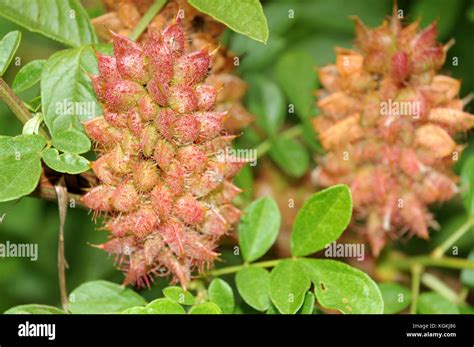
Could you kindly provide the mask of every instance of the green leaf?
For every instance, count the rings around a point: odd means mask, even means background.
[[[40,178],[41,172],[41,151],[44,147],[46,143],[45,139],[41,136],[37,135],[20,135],[15,137],[0,137],[0,202],[5,201],[13,200],[29,194],[34,191]]]
[[[315,194],[310,198],[298,212],[293,228],[291,239],[291,251],[294,256],[305,256],[316,252],[338,239],[348,225],[350,221],[352,213],[352,203],[350,189],[344,185],[336,185]]]
[[[151,312],[152,310],[142,306],[136,306],[123,310],[125,311],[119,312],[122,314],[151,314]]]
[[[28,103],[24,101],[25,106],[32,112],[38,112],[38,111],[41,107],[41,96],[36,96],[28,102]],[[44,118],[42,115],[42,120],[43,122]]]
[[[34,135],[38,135],[40,127],[44,119],[42,113],[37,113],[30,119],[25,123],[22,130],[22,134],[25,135],[29,135],[33,134]]]
[[[0,42],[0,77],[4,75],[20,43],[21,39],[21,32],[17,31],[12,31],[5,35]]]
[[[167,298],[159,298],[149,303],[146,307],[149,311],[149,313],[158,314],[184,314],[186,313],[183,307],[177,303]]]
[[[378,285],[382,295],[384,303],[384,314],[394,314],[398,313],[406,308],[410,305],[412,297],[410,290],[403,286],[397,283],[382,283]]]
[[[214,303],[218,305],[224,314],[232,314],[234,310],[235,305],[233,291],[230,285],[222,279],[216,278],[211,283],[208,289],[209,300]]]
[[[314,92],[317,88],[317,81],[315,68],[313,58],[308,53],[301,51],[290,51],[280,58],[276,66],[276,76],[280,86],[284,91],[288,98],[295,108],[295,112],[303,119],[308,119],[314,114],[314,105],[315,101],[313,95]]]
[[[76,49],[70,49],[57,52],[50,57],[44,66],[41,78],[41,90],[42,108],[47,126],[53,138],[53,144],[58,149],[78,154],[88,151],[90,147],[90,142],[84,133],[82,122],[95,118],[103,112],[97,100],[87,73],[98,74],[97,62],[93,49],[89,46],[83,46]],[[60,139],[56,139],[59,135]]]
[[[299,49],[290,51],[282,56],[279,60],[275,68],[277,81],[294,107],[294,110],[302,121],[302,125],[304,130],[303,135],[305,142],[309,145],[312,150],[319,150],[319,145],[316,141],[316,135],[311,122],[311,118],[315,113],[315,101],[313,95],[318,86],[315,68],[315,62],[312,56],[306,52]]]
[[[253,182],[254,182],[252,170],[249,165],[245,165],[240,171],[234,178],[234,183],[238,187],[244,191],[238,195],[236,199],[242,199],[246,201],[251,201],[253,195],[252,191],[254,186]]]
[[[283,124],[286,112],[286,106],[284,96],[278,85],[272,81],[262,76],[259,76],[250,80],[251,87],[246,95],[248,110],[257,116],[256,120],[258,124],[267,134],[272,136],[276,134]]]
[[[470,269],[463,269],[461,272],[461,280],[462,284],[470,288],[474,288],[474,270]],[[469,254],[467,259],[473,261],[474,261],[474,248]]]
[[[420,295],[418,301],[418,314],[460,314],[458,307],[453,303],[441,295],[437,293],[433,292],[425,292]]]
[[[244,213],[239,226],[239,241],[241,248],[243,257],[246,261],[251,262],[263,256],[271,247],[277,238],[280,226],[280,213],[277,204],[272,198],[267,197],[263,197],[255,201],[245,208]]]
[[[146,300],[134,291],[130,289],[108,281],[99,280],[84,283],[75,289],[69,296],[69,309],[72,314],[82,314],[86,313],[93,314],[116,313],[121,312],[126,309],[136,306],[142,306],[147,304]]]
[[[189,314],[222,314],[222,312],[219,306],[214,303],[210,302],[205,302],[194,306],[189,310]]]
[[[21,305],[11,308],[4,312],[4,314],[64,314],[66,313],[62,310],[55,307],[51,306],[36,304],[28,304],[26,305]]]
[[[21,92],[30,88],[40,81],[43,68],[46,63],[46,60],[35,60],[28,63],[21,68],[18,72],[12,84],[12,89],[17,93]]]
[[[315,297],[313,293],[311,292],[307,292],[305,296],[303,304],[301,308],[298,313],[301,314],[306,314],[304,315],[312,314],[314,309],[315,301]]]
[[[58,149],[65,152],[70,152],[76,154],[86,153],[91,147],[91,143],[89,139],[85,134],[78,130],[72,128],[56,133],[52,140],[52,145]]]
[[[244,301],[253,308],[262,312],[267,310],[270,306],[270,298],[269,294],[270,288],[270,273],[266,270],[262,268],[252,267],[245,267],[236,274],[236,284],[238,292]]]
[[[302,137],[306,145],[313,151],[317,153],[319,152],[320,153],[324,152],[315,132],[313,124],[310,118],[307,119],[303,120],[302,120],[301,124],[303,128],[303,130]]]
[[[278,137],[273,140],[269,153],[270,156],[287,175],[298,178],[304,175],[308,169],[310,160],[309,155],[305,148],[300,143],[293,139],[282,137]]]
[[[78,0],[1,0],[0,3],[1,10],[0,15],[17,24],[31,31],[36,32],[69,46],[80,46],[84,44],[95,43],[97,39],[93,28],[86,12]]]
[[[462,195],[465,208],[469,216],[474,217],[474,156],[470,156],[468,160],[464,164],[461,171],[461,195]]]
[[[304,265],[294,260],[285,260],[281,262],[272,270],[270,278],[270,296],[272,301],[281,313],[286,314],[295,314],[303,304],[306,293],[310,287],[311,282],[305,270]]]
[[[162,290],[165,297],[177,303],[182,305],[186,305],[190,306],[195,304],[196,301],[194,296],[188,291],[184,291],[181,287],[175,286],[169,286],[171,287],[167,287]]]
[[[261,5],[259,0],[241,0],[237,1],[233,0],[207,1],[209,0],[187,0],[190,4],[199,10],[209,15],[218,21],[223,23],[230,28],[235,31],[251,38],[265,43],[268,39],[269,33],[267,22]]]
[[[101,53],[105,55],[109,55],[110,56],[114,55],[114,48],[113,43],[109,42],[110,43],[101,43],[95,44],[93,45],[94,49]]]
[[[324,259],[302,259],[301,261],[306,267],[308,273],[313,283],[316,297],[320,305],[326,308],[335,309],[348,314],[383,314],[384,304],[380,290],[374,281],[365,273],[342,262]]]
[[[89,162],[86,158],[79,155],[67,152],[65,153],[59,154],[58,150],[54,148],[47,148],[43,153],[42,158],[46,165],[56,171],[65,173],[74,174],[78,174],[86,171],[90,169]]]

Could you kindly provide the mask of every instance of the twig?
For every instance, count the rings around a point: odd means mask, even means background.
[[[58,198],[54,187],[50,185],[40,184],[38,188],[30,195],[47,201],[57,202]],[[81,195],[67,192],[67,201],[69,202],[73,201],[75,206],[84,209],[89,210],[81,201]]]
[[[166,0],[156,0],[154,3],[147,11],[140,20],[132,32],[129,36],[130,39],[134,41],[138,39],[143,32],[147,27],[151,21],[156,15],[166,2]]]
[[[29,111],[26,107],[23,102],[13,91],[4,80],[0,77],[0,97],[5,103],[12,111],[19,120],[24,124],[31,119],[31,115]],[[49,139],[50,138],[47,132],[42,128],[40,128],[40,133],[44,136]]]
[[[421,277],[421,282],[427,287],[435,291],[450,301],[456,304],[460,304],[463,300],[460,300],[460,296],[454,291],[450,288],[437,277],[429,273],[424,273]]]
[[[60,294],[62,306],[65,311],[68,311],[68,298],[66,284],[66,269],[67,265],[65,257],[64,244],[64,226],[66,218],[68,205],[68,198],[67,189],[65,183],[64,177],[63,175],[54,187],[57,197],[59,210],[60,222],[59,234],[58,247],[58,270],[59,278]]]

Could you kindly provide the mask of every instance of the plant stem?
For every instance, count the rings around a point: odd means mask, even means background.
[[[302,134],[304,128],[300,125],[296,125],[284,131],[276,136],[288,139],[294,138]],[[261,143],[256,147],[257,157],[258,158],[259,158],[264,155],[270,150],[272,143],[272,139],[267,139]]]
[[[35,191],[30,195],[47,201],[57,202],[58,200],[56,192],[53,186],[47,186],[40,183]],[[68,192],[67,197],[68,202],[74,201],[75,206],[84,209],[89,209],[81,203],[81,195]]]
[[[151,21],[156,15],[166,2],[166,0],[155,0],[154,4],[150,7],[140,20],[132,32],[129,36],[130,39],[134,41],[138,39],[143,32],[147,27]]]
[[[470,217],[459,229],[452,234],[451,234],[449,238],[445,240],[442,244],[435,248],[431,254],[433,258],[439,258],[443,256],[446,251],[471,229],[474,225],[474,218]]]
[[[27,122],[31,117],[30,113],[19,97],[17,96],[4,80],[0,77],[0,97],[7,105],[11,109],[15,115],[23,124]]]
[[[59,234],[58,241],[58,269],[60,292],[60,296],[63,309],[67,312],[68,310],[68,299],[66,283],[66,273],[67,263],[65,258],[64,241],[64,226],[66,218],[68,205],[68,194],[63,175],[58,182],[54,187],[57,196],[60,220]]]
[[[454,291],[450,288],[434,275],[428,273],[424,273],[421,277],[421,282],[427,287],[435,291],[447,299],[454,303],[459,304],[460,302],[460,296]]]
[[[415,265],[419,265],[435,267],[439,267],[457,269],[474,269],[474,261],[469,260],[460,258],[450,257],[445,257],[435,258],[428,256],[420,256],[416,257],[388,260],[387,265],[400,269],[411,269]]]
[[[412,300],[410,308],[410,314],[416,314],[417,310],[418,300],[420,288],[420,277],[422,270],[423,272],[423,267],[418,264],[414,264],[411,269],[412,275]]]
[[[23,102],[13,91],[5,81],[0,77],[0,99],[4,101],[5,103],[11,110],[20,121],[24,124],[32,118],[30,112],[26,107]],[[40,128],[40,133],[48,139],[50,138],[48,134],[44,129]]]
[[[461,269],[474,269],[474,261],[450,257],[434,258],[426,256],[422,256],[418,257],[414,257],[402,259],[395,259],[386,263],[390,266],[401,269],[411,269],[416,266],[428,266]],[[283,258],[272,260],[253,263],[246,263],[214,270],[204,274],[204,278],[209,276],[216,277],[237,272],[246,267],[259,267],[264,268],[276,266],[280,261],[291,259],[289,258]]]
[[[265,261],[254,263],[247,263],[240,265],[232,266],[219,269],[211,271],[205,274],[204,273],[204,277],[216,277],[229,274],[235,273],[246,267],[257,267],[262,268],[273,267],[277,265],[281,261],[289,259],[290,258],[280,258],[282,259],[277,259],[273,260]]]

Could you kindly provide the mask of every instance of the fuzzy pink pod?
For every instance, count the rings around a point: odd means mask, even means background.
[[[436,22],[421,31],[417,22],[403,27],[395,10],[393,16],[376,29],[368,28],[356,17],[356,46],[353,50],[336,48],[337,57],[335,65],[326,66],[319,70],[319,77],[323,88],[317,92],[321,115],[314,120],[315,128],[327,153],[318,158],[319,164],[315,177],[320,186],[344,183],[350,186],[353,197],[356,219],[363,222],[360,228],[367,237],[374,254],[378,255],[388,241],[405,233],[414,234],[425,239],[429,237],[428,229],[437,225],[428,209],[430,204],[446,201],[458,193],[457,178],[451,169],[463,148],[453,140],[458,132],[466,132],[474,126],[474,116],[462,111],[463,104],[459,96],[460,82],[448,76],[440,75],[439,70],[443,66],[449,45],[444,46],[436,42]]]

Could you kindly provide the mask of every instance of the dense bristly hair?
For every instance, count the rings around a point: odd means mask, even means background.
[[[99,247],[117,256],[119,267],[125,271],[125,284],[148,285],[153,276],[171,274],[174,282],[179,281],[185,288],[194,269],[201,270],[212,264],[218,255],[215,251],[218,241],[240,217],[240,211],[230,203],[240,191],[230,181],[245,162],[220,154],[232,142],[233,136],[226,135],[222,129],[227,113],[213,111],[217,93],[215,88],[203,82],[210,70],[212,55],[205,49],[188,53],[184,51],[185,35],[179,18],[162,32],[152,31],[144,42],[138,44],[122,36],[113,34],[114,56],[98,54],[99,76],[92,76],[93,86],[104,110],[103,116],[85,123],[86,132],[96,144],[98,158],[91,166],[101,183],[83,197],[83,203],[96,213],[105,215],[103,228],[109,232],[110,239]]]
[[[323,87],[318,93],[318,106],[322,113],[313,123],[327,154],[318,158],[319,164],[315,177],[320,186],[328,186],[338,183],[346,183],[351,187],[356,214],[356,218],[363,221],[363,230],[367,236],[374,254],[378,255],[388,239],[397,237],[406,232],[425,238],[429,238],[428,227],[437,226],[428,209],[428,205],[450,199],[457,191],[457,178],[452,171],[452,166],[459,157],[463,147],[455,143],[454,134],[465,132],[474,126],[474,117],[463,111],[463,101],[459,99],[460,81],[438,73],[444,63],[450,43],[444,46],[436,43],[436,22],[421,31],[418,22],[402,27],[395,8],[393,16],[379,27],[372,29],[368,28],[356,17],[356,46],[353,50],[336,48],[336,64],[319,69],[319,77]]]

